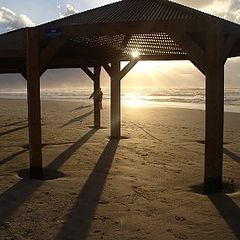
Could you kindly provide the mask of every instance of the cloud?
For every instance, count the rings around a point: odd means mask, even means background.
[[[214,0],[175,0],[175,2],[179,3],[186,6],[196,8],[196,9],[200,9],[208,6],[212,4],[213,4]]]
[[[232,21],[239,23],[240,23],[240,4],[239,0],[232,0],[229,2],[229,6],[228,9],[224,15],[224,19],[225,18]]]
[[[200,0],[202,1],[196,0],[175,0],[175,2],[182,4],[186,6],[192,7],[214,15],[235,22],[240,23],[240,1],[238,0]]]
[[[66,11],[64,13],[60,13],[60,17],[64,17],[72,15],[78,13],[79,11],[74,8],[73,5],[72,5],[68,3],[67,5],[66,3]]]
[[[0,10],[0,27],[5,29],[8,30],[12,30],[24,27],[30,27],[35,25],[29,17],[23,14],[18,15],[9,9],[5,7],[1,7]]]

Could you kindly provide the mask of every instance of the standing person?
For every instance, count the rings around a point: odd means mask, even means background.
[[[93,98],[94,102],[96,100],[99,104],[99,108],[102,109],[102,105],[103,93],[100,87],[99,89],[95,91],[90,95],[89,99]]]

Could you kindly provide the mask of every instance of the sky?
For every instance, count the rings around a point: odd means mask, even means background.
[[[23,27],[29,26],[33,26],[51,21],[56,19],[114,2],[117,0],[32,0],[0,0],[0,34],[6,32]],[[180,87],[184,88],[189,87],[193,88],[205,86],[204,76],[188,61],[174,61],[172,62],[139,62],[127,75],[123,80],[123,86],[127,88],[143,88],[147,87],[160,88],[176,88]],[[240,0],[175,0],[175,2],[224,18],[240,24]],[[65,70],[49,70],[44,73],[41,79],[41,87],[45,88],[68,87],[80,87],[91,86],[91,80],[79,69]],[[227,61],[225,65],[225,87],[240,87],[240,58],[235,58]],[[0,89],[9,88],[22,88],[26,87],[26,81],[18,74],[2,74],[0,77]],[[106,88],[109,84],[109,79],[106,73],[102,70],[102,86]]]

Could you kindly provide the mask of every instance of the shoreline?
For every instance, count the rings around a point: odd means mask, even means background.
[[[122,107],[139,108],[159,108],[167,108],[188,109],[197,110],[201,110],[205,112],[205,104],[199,103],[193,103],[173,102],[167,102],[147,101],[143,101],[137,102],[137,105],[133,100],[133,102],[126,100],[122,99]],[[64,102],[71,103],[88,104],[92,104],[92,100],[88,99],[78,99],[64,98],[54,99],[48,98],[50,99],[44,98],[46,99],[41,99],[41,102],[47,102],[45,101],[54,102]],[[227,113],[240,113],[240,106],[236,105],[224,105],[224,112]],[[27,99],[25,98],[4,98],[0,97],[0,101],[2,100],[6,100],[27,101]],[[110,105],[110,99],[103,99],[103,104],[111,106]],[[143,105],[140,104],[142,103]]]

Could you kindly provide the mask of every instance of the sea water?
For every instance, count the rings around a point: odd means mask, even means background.
[[[163,106],[184,108],[199,109],[205,110],[205,89],[201,88],[179,88],[157,89],[151,89],[145,88],[143,89],[122,89],[122,104],[127,105],[132,107],[147,106]],[[78,88],[70,89],[62,88],[60,89],[41,89],[41,99],[44,100],[69,101],[90,102],[89,97],[93,90],[89,88]],[[225,107],[225,111],[232,112],[240,112],[240,88],[226,88],[224,98]],[[25,89],[0,89],[0,98],[9,99],[27,99],[27,93]],[[109,102],[110,98],[110,90],[106,88],[102,89],[104,93],[104,100]]]

